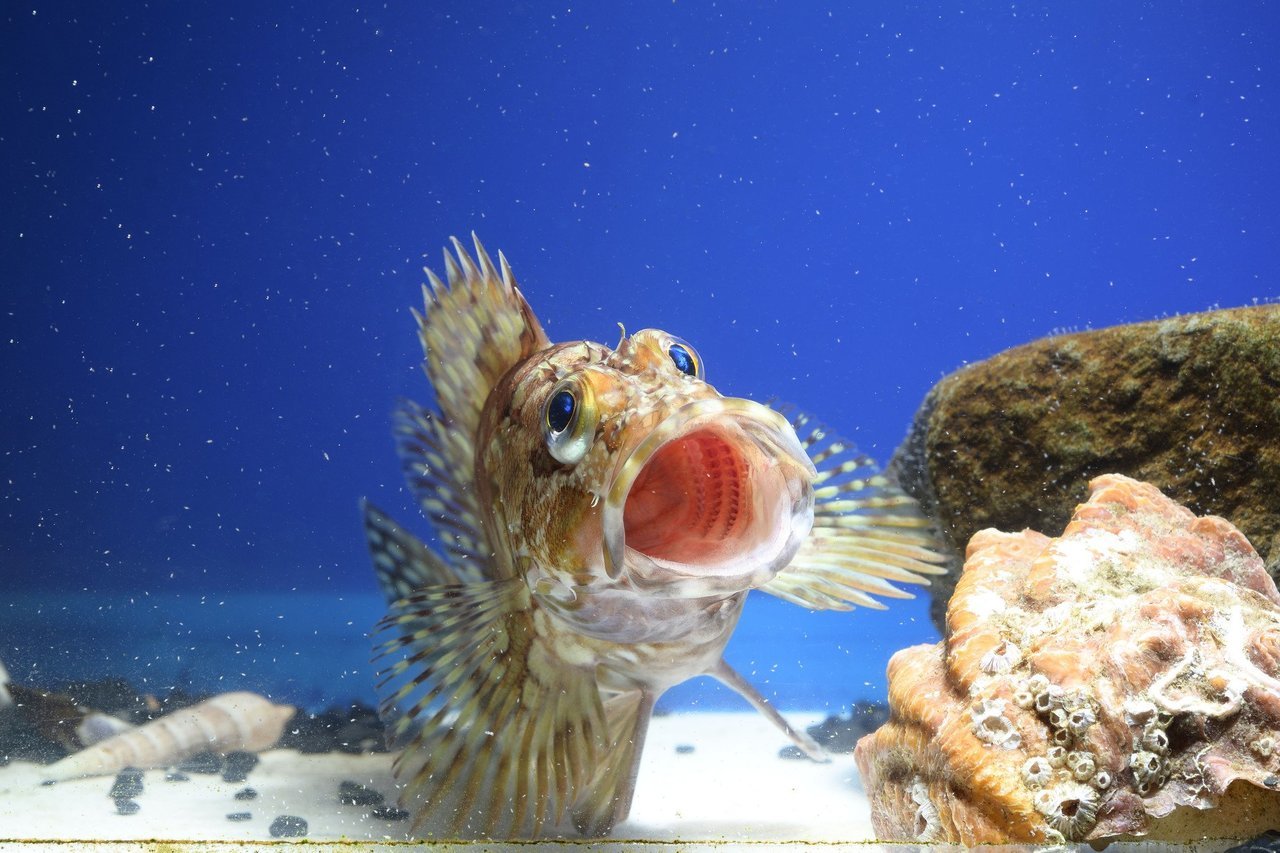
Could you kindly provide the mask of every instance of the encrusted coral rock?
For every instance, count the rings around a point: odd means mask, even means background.
[[[1280,824],[1280,594],[1261,560],[1238,529],[1218,517],[1198,517],[1151,486],[1116,474],[1092,480],[1092,493],[1057,540],[1029,531],[1013,534],[982,530],[969,543],[964,569],[947,611],[948,641],[901,650],[888,665],[891,721],[859,742],[856,753],[878,835],[883,839],[966,844],[1111,840],[1136,836],[1173,841],[1250,835]]]
[[[891,462],[891,472],[937,521],[955,549],[952,574],[932,581],[935,623],[939,626],[960,567],[960,552],[974,533],[985,528],[1059,530],[1086,495],[1089,479],[1115,471],[1153,484],[1197,512],[1223,516],[1239,527],[1257,548],[1274,577],[1280,570],[1280,488],[1280,393],[1280,304],[1217,311],[1051,337],[1003,352],[945,377],[927,395],[908,437]]]

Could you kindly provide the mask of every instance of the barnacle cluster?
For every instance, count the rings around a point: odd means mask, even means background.
[[[1057,540],[1028,530],[1014,535],[985,530],[971,539],[963,572],[948,606],[946,642],[902,650],[889,662],[890,721],[859,743],[856,754],[880,839],[946,842],[968,845],[1120,840],[1159,831],[1168,840],[1232,837],[1247,838],[1280,823],[1280,593],[1256,554],[1235,528],[1221,519],[1196,517],[1146,484],[1113,475],[1094,480],[1092,496]]]

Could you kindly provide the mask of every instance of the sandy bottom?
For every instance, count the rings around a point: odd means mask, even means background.
[[[307,820],[309,840],[406,841],[407,822],[390,822],[373,817],[370,808],[339,804],[338,784],[345,779],[373,788],[395,802],[389,755],[302,755],[292,751],[276,750],[265,753],[245,783],[226,783],[217,775],[191,774],[188,782],[165,782],[164,771],[147,771],[135,815],[119,815],[109,794],[114,778],[101,777],[41,786],[41,767],[19,762],[0,769],[0,841],[113,840],[270,841],[269,825],[280,815],[293,815]],[[778,751],[789,742],[766,721],[754,713],[696,713],[655,718],[651,727],[631,819],[614,831],[617,838],[685,841],[730,842],[748,840],[811,842],[865,842],[873,838],[868,806],[851,755],[835,756],[830,764],[778,758]],[[233,796],[248,785],[259,793],[253,801],[236,801]],[[788,714],[794,725],[819,721],[818,714]],[[251,812],[249,820],[231,822],[228,813]]]

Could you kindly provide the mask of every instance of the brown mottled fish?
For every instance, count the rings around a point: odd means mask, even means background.
[[[421,543],[372,506],[364,507],[368,544],[391,611],[381,623],[382,709],[403,797],[419,833],[496,838],[556,834],[569,818],[583,834],[602,835],[628,816],[649,718],[663,691],[690,678],[709,674],[738,692],[812,757],[823,758],[821,747],[792,726],[722,657],[749,590],[759,589],[811,609],[880,607],[872,595],[911,597],[889,582],[924,583],[938,561],[926,523],[910,499],[893,488],[841,440],[758,403],[720,395],[705,379],[703,364],[690,344],[653,328],[623,337],[615,349],[588,341],[552,344],[517,287],[504,257],[496,267],[477,240],[474,260],[456,239],[445,257],[448,284],[428,271],[424,313],[416,317],[438,409],[402,404],[396,428],[408,480],[432,526],[436,549]]]

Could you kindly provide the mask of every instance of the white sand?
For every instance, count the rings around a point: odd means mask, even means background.
[[[163,771],[147,771],[138,814],[121,816],[108,795],[114,777],[76,780],[42,788],[40,766],[21,762],[0,769],[0,840],[269,840],[268,828],[274,818],[288,813],[308,820],[308,839],[404,840],[408,823],[373,819],[368,808],[338,804],[338,783],[346,778],[374,788],[395,801],[389,756],[301,755],[292,751],[268,751],[245,783],[225,783],[216,775],[191,774],[188,783],[165,782]],[[741,840],[856,842],[873,838],[867,802],[860,788],[852,756],[840,755],[827,765],[776,757],[788,740],[755,713],[700,713],[658,717],[652,723],[631,818],[613,833],[619,839],[681,840],[685,842]],[[247,784],[259,793],[257,800],[241,802],[232,797]],[[820,718],[819,714],[788,714],[793,724],[806,725]],[[249,811],[253,818],[240,824],[227,821],[227,813]],[[695,747],[691,754],[676,753],[681,743]]]

